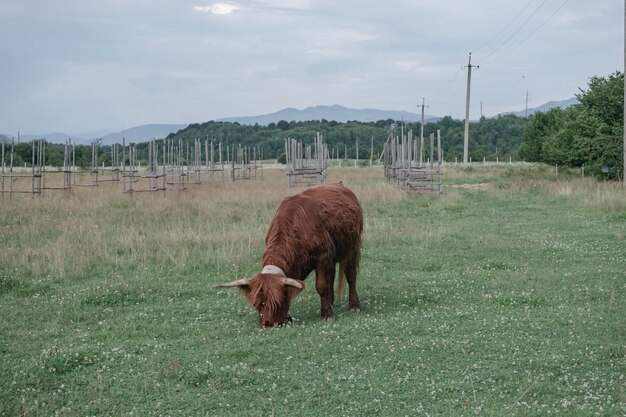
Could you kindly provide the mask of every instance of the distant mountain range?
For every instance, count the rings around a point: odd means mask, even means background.
[[[187,124],[148,124],[131,128],[118,132],[103,131],[85,134],[76,135],[72,135],[61,133],[53,133],[37,135],[29,134],[21,134],[19,138],[21,141],[29,141],[36,139],[44,138],[51,143],[63,143],[70,139],[77,144],[88,144],[97,139],[101,139],[103,145],[109,145],[115,143],[121,143],[124,137],[127,143],[132,142],[144,142],[155,138],[160,139],[187,127]],[[0,134],[0,141],[10,142],[12,138],[8,135],[4,134]],[[15,137],[16,142],[19,139]]]
[[[122,143],[122,139],[126,138],[126,143],[148,141],[152,139],[159,139],[164,138],[171,133],[175,133],[180,130],[186,128],[189,124],[149,124],[127,129],[121,132],[111,133],[102,137],[103,144]]]
[[[559,107],[563,109],[567,108],[573,105],[578,104],[577,98],[573,97],[568,99],[559,101],[551,101],[540,106],[535,108],[528,108],[528,116],[529,116],[537,112],[546,112],[553,108]],[[511,114],[515,115],[519,117],[526,117],[526,111],[522,109],[522,111],[501,113],[503,114],[500,115]]]
[[[374,122],[380,120],[392,119],[397,121],[402,120],[406,122],[418,122],[421,118],[420,114],[404,111],[393,111],[374,109],[353,109],[338,105],[327,106],[321,105],[309,107],[301,110],[293,108],[288,108],[269,114],[256,116],[223,118],[215,121],[232,122],[237,122],[241,124],[254,125],[254,124],[265,125],[272,123],[276,123],[282,120],[287,121],[333,120],[339,122],[355,121],[366,122]],[[573,98],[559,101],[551,101],[535,108],[528,108],[528,116],[536,112],[545,112],[552,108],[557,107],[566,108],[579,102],[574,96]],[[424,115],[425,123],[438,121],[443,117],[431,115]],[[513,114],[519,117],[524,117],[526,113],[524,109],[522,111],[502,113],[502,115],[507,114]]]
[[[368,122],[391,119],[396,121],[417,122],[421,118],[420,114],[404,111],[394,111],[374,109],[353,109],[338,105],[318,105],[299,110],[294,108],[287,108],[273,113],[256,116],[221,118],[215,121],[228,122],[236,122],[242,124],[252,125],[256,124],[265,125],[283,120],[288,121],[333,120],[339,122],[355,121]],[[154,138],[161,139],[188,126],[184,124],[148,124],[127,129],[120,132],[95,132],[82,135],[70,135],[62,133],[53,133],[38,135],[26,134],[20,135],[20,141],[29,141],[33,139],[43,138],[52,143],[62,143],[71,138],[76,144],[88,144],[97,139],[101,138],[104,145],[109,145],[115,143],[121,143],[124,137],[127,142],[143,142]],[[538,107],[528,109],[528,116],[537,112],[544,112],[555,107],[566,108],[579,102],[575,97],[565,100],[548,102]],[[425,115],[425,122],[437,122],[441,117],[430,115]],[[513,114],[519,117],[525,117],[525,110],[520,111],[503,113],[499,115]],[[10,142],[12,137],[6,134],[0,134],[0,141]]]
[[[15,139],[16,143],[19,141],[24,142],[30,141],[34,139],[38,139],[45,138],[48,142],[53,143],[64,143],[66,140],[71,138],[75,143],[80,144],[88,143],[88,141],[82,137],[78,137],[74,135],[69,135],[62,133],[48,133],[40,135],[34,134],[24,134],[14,135],[0,134],[0,140],[4,141],[8,143]]]
[[[349,121],[372,122],[389,119],[396,120],[403,120],[407,122],[415,122],[420,120],[421,115],[405,111],[393,111],[374,109],[355,109],[349,108],[339,105],[321,105],[317,106],[313,106],[300,110],[293,108],[288,108],[272,113],[258,116],[236,117],[225,118],[216,120],[226,122],[237,122],[241,124],[254,125],[254,124],[265,125],[283,120],[286,121],[303,121],[320,120],[325,119],[330,121],[345,122]],[[440,117],[429,115],[425,115],[425,121],[435,121],[440,119]]]

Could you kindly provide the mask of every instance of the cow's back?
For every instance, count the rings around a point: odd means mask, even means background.
[[[336,251],[337,261],[346,256],[346,252],[360,247],[360,243],[363,226],[363,216],[359,201],[352,191],[340,183],[336,184],[331,184],[309,189],[302,193],[312,200],[316,201],[317,205],[313,211],[319,216],[319,220],[323,228],[327,231],[336,247]]]
[[[363,216],[359,201],[351,190],[339,183],[318,186],[306,190],[296,195],[285,198],[281,203],[271,224],[266,239],[266,251],[263,257],[264,264],[282,261],[276,258],[284,257],[286,265],[294,275],[306,276],[313,269],[320,258],[328,258],[334,262],[339,262],[355,251],[359,251],[363,226]]]

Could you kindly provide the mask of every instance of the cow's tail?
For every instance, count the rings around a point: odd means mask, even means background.
[[[340,262],[338,281],[337,291],[337,295],[336,299],[339,300],[342,298],[345,289],[346,281],[347,283],[345,272],[345,266],[346,262]]]

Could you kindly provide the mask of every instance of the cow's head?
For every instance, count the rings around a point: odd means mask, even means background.
[[[303,281],[285,277],[278,274],[259,273],[250,278],[237,280],[217,286],[220,287],[239,287],[249,302],[259,313],[259,321],[261,326],[265,329],[269,329],[275,326],[283,325],[291,320],[288,314],[291,299],[303,290],[305,286]]]

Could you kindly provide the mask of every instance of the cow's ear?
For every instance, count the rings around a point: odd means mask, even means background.
[[[305,287],[305,285],[303,281],[299,280],[292,280],[299,284],[300,285],[287,285],[287,288],[288,298],[291,299],[298,295]]]

